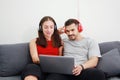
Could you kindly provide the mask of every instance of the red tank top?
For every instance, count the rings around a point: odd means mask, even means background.
[[[37,47],[38,55],[42,54],[43,55],[57,55],[55,56],[59,55],[59,48],[57,48],[52,46],[52,41],[47,41],[47,45],[48,43],[47,47],[44,48],[44,47],[37,45]]]

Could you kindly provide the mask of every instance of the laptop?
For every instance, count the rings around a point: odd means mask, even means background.
[[[72,75],[72,71],[74,66],[74,58],[73,57],[59,56],[55,56],[45,55],[41,55],[39,56],[40,60],[40,64],[43,71],[44,72],[50,73],[54,73],[67,74]]]

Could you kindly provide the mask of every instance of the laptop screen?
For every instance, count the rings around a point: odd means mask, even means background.
[[[53,56],[45,55],[41,55],[39,56],[40,60],[40,64],[43,71],[44,72],[51,73],[55,73],[68,74],[72,74],[72,72],[74,65],[74,58],[73,57],[59,56]]]

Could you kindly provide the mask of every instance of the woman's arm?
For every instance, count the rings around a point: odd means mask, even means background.
[[[61,43],[62,44],[59,48],[59,56],[63,56],[63,51],[64,47],[63,46],[64,44],[62,40]]]
[[[63,47],[62,45],[59,49],[59,56],[63,56]]]
[[[29,47],[30,49],[30,53],[33,63],[39,64],[40,62],[37,50],[36,43],[36,39],[34,39],[30,41]]]

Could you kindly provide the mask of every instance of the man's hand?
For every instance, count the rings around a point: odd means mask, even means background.
[[[77,76],[81,73],[82,69],[83,68],[79,65],[75,66],[72,72],[73,72],[73,75]]]
[[[65,32],[65,27],[60,27],[62,28],[58,28],[59,35],[60,34],[66,33]]]

